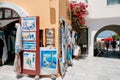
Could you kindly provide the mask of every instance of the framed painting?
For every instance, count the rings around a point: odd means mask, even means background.
[[[23,42],[23,50],[36,50],[36,42]]]
[[[55,44],[55,40],[54,39],[55,35],[54,37],[55,33],[54,28],[50,29],[45,29],[45,35],[46,39],[45,37],[46,41],[45,44],[46,42],[46,47],[49,46],[53,46],[54,48]]]
[[[58,60],[57,56],[58,52],[57,49],[48,49],[46,48],[42,49],[41,47],[40,52],[40,57],[41,55],[40,59],[41,73],[42,74],[57,74],[57,67],[58,61],[56,60]]]
[[[22,32],[22,36],[23,40],[36,40],[36,32]]]
[[[22,31],[36,31],[36,17],[29,17],[27,18],[25,17],[21,19],[22,25],[21,23],[22,27]]]
[[[23,58],[24,62],[23,67],[25,69],[32,70],[36,70],[36,53],[34,52],[24,52],[23,55],[24,60]]]
[[[46,29],[46,37],[54,37],[54,29]]]

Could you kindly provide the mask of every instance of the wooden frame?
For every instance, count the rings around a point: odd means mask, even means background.
[[[39,31],[40,35],[39,36],[40,41],[39,44],[40,42],[40,47],[44,47],[43,38],[43,29],[40,29]]]
[[[53,28],[49,29],[45,29],[45,44],[46,48],[47,46],[51,46],[55,47],[55,29]]]

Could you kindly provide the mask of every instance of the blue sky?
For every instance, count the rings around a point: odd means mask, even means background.
[[[112,36],[113,34],[117,34],[115,32],[108,30],[102,32],[96,37],[101,38],[106,38]]]

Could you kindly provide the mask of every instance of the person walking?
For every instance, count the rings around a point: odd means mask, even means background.
[[[105,43],[106,48],[108,51],[110,44],[109,40],[108,39]]]
[[[113,51],[115,51],[117,43],[114,38],[113,41],[111,43]]]

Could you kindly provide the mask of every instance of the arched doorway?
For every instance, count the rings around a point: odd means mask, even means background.
[[[5,58],[5,55],[2,59],[2,63],[5,62],[6,62],[6,64],[14,65],[13,64],[13,63],[15,55],[14,56],[15,52],[15,43],[16,31],[15,24],[20,22],[20,17],[24,17],[28,16],[28,13],[24,11],[21,7],[19,7],[16,5],[9,2],[0,2],[0,30],[3,34],[0,36],[4,36],[4,41],[5,39],[7,50],[7,54]],[[7,63],[6,61],[7,59]]]
[[[120,35],[120,31],[119,33],[120,27],[120,25],[109,25],[107,26],[106,26],[102,28],[98,31],[97,32],[95,35],[94,40],[94,56],[102,57],[113,58],[120,58],[120,53],[119,55],[120,50],[118,44],[119,46]],[[115,41],[116,46],[114,50],[112,47],[112,45],[114,38],[116,42]],[[102,37],[100,38],[98,37],[101,32],[103,32],[105,33],[101,35],[105,36],[107,37]],[[106,48],[106,44],[108,40],[109,42],[109,46],[110,47]]]

